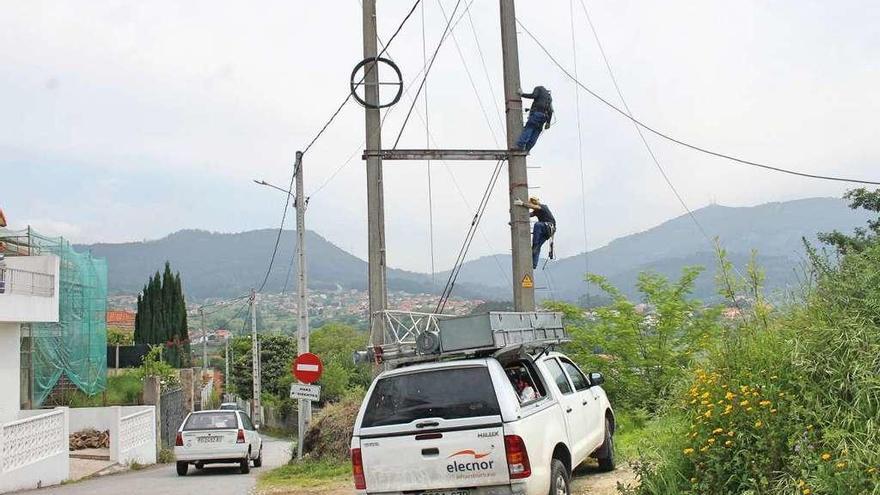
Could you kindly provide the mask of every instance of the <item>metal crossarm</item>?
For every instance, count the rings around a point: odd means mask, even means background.
[[[527,152],[514,150],[481,150],[427,149],[385,149],[381,150],[364,150],[362,157],[364,160],[377,157],[383,160],[476,160],[486,160],[491,161],[506,160],[511,156],[526,156]]]

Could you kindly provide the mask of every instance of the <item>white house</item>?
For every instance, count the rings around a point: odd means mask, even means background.
[[[68,437],[68,412],[65,407],[51,410],[20,410],[21,372],[20,349],[21,323],[44,322],[57,322],[59,317],[59,258],[55,256],[21,256],[6,259],[0,263],[0,392],[0,485],[0,493],[21,489],[57,484],[69,477]]]

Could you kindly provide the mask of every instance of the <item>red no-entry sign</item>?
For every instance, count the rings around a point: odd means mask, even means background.
[[[305,353],[298,356],[293,363],[291,371],[294,377],[301,382],[308,384],[314,383],[320,378],[323,370],[323,366],[321,360],[317,355],[310,353]]]

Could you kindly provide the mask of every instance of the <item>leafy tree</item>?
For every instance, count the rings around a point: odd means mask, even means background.
[[[835,230],[829,233],[822,233],[818,235],[819,240],[836,248],[840,254],[846,254],[852,252],[861,252],[874,243],[880,236],[880,189],[871,192],[864,188],[858,188],[845,192],[844,198],[850,200],[850,208],[855,209],[859,208],[878,213],[878,218],[868,221],[868,228],[857,228],[852,236],[847,235]]]
[[[595,309],[594,313],[585,314],[580,308],[562,303],[548,303],[549,309],[563,312],[573,340],[568,349],[569,354],[588,372],[599,371],[607,376],[606,389],[615,403],[630,408],[653,408],[659,405],[663,396],[680,379],[685,376],[689,365],[708,346],[720,327],[718,323],[721,308],[706,308],[700,301],[688,298],[701,268],[689,267],[684,269],[679,281],[671,282],[661,275],[654,273],[641,273],[636,286],[643,296],[643,304],[637,304],[629,300],[603,277],[589,274],[588,280],[602,289],[612,300],[611,305]]]
[[[284,335],[262,335],[260,339],[261,384],[263,393],[282,399],[289,395],[290,384],[293,379],[290,373],[290,367],[296,355],[296,343],[294,338]],[[253,376],[252,341],[250,336],[243,336],[234,338],[231,347],[234,357],[232,382],[238,395],[246,399],[251,399],[253,395]]]
[[[355,365],[353,361],[353,353],[358,350],[362,350],[367,346],[368,336],[365,332],[360,332],[350,326],[337,323],[328,323],[315,330],[310,337],[310,350],[321,358],[324,365],[324,370],[321,380],[317,383],[322,386],[322,400],[335,400],[342,397],[348,390],[367,387],[370,383],[372,378],[370,367],[366,365]]]

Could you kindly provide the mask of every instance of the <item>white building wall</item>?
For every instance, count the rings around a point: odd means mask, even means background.
[[[0,424],[17,419],[20,405],[20,325],[16,323],[6,323],[0,322],[0,392]]]
[[[28,271],[54,276],[54,289],[52,297],[15,293],[8,290],[0,295],[0,322],[57,322],[59,317],[59,275],[60,259],[56,256],[22,256],[5,258],[6,268]]]

